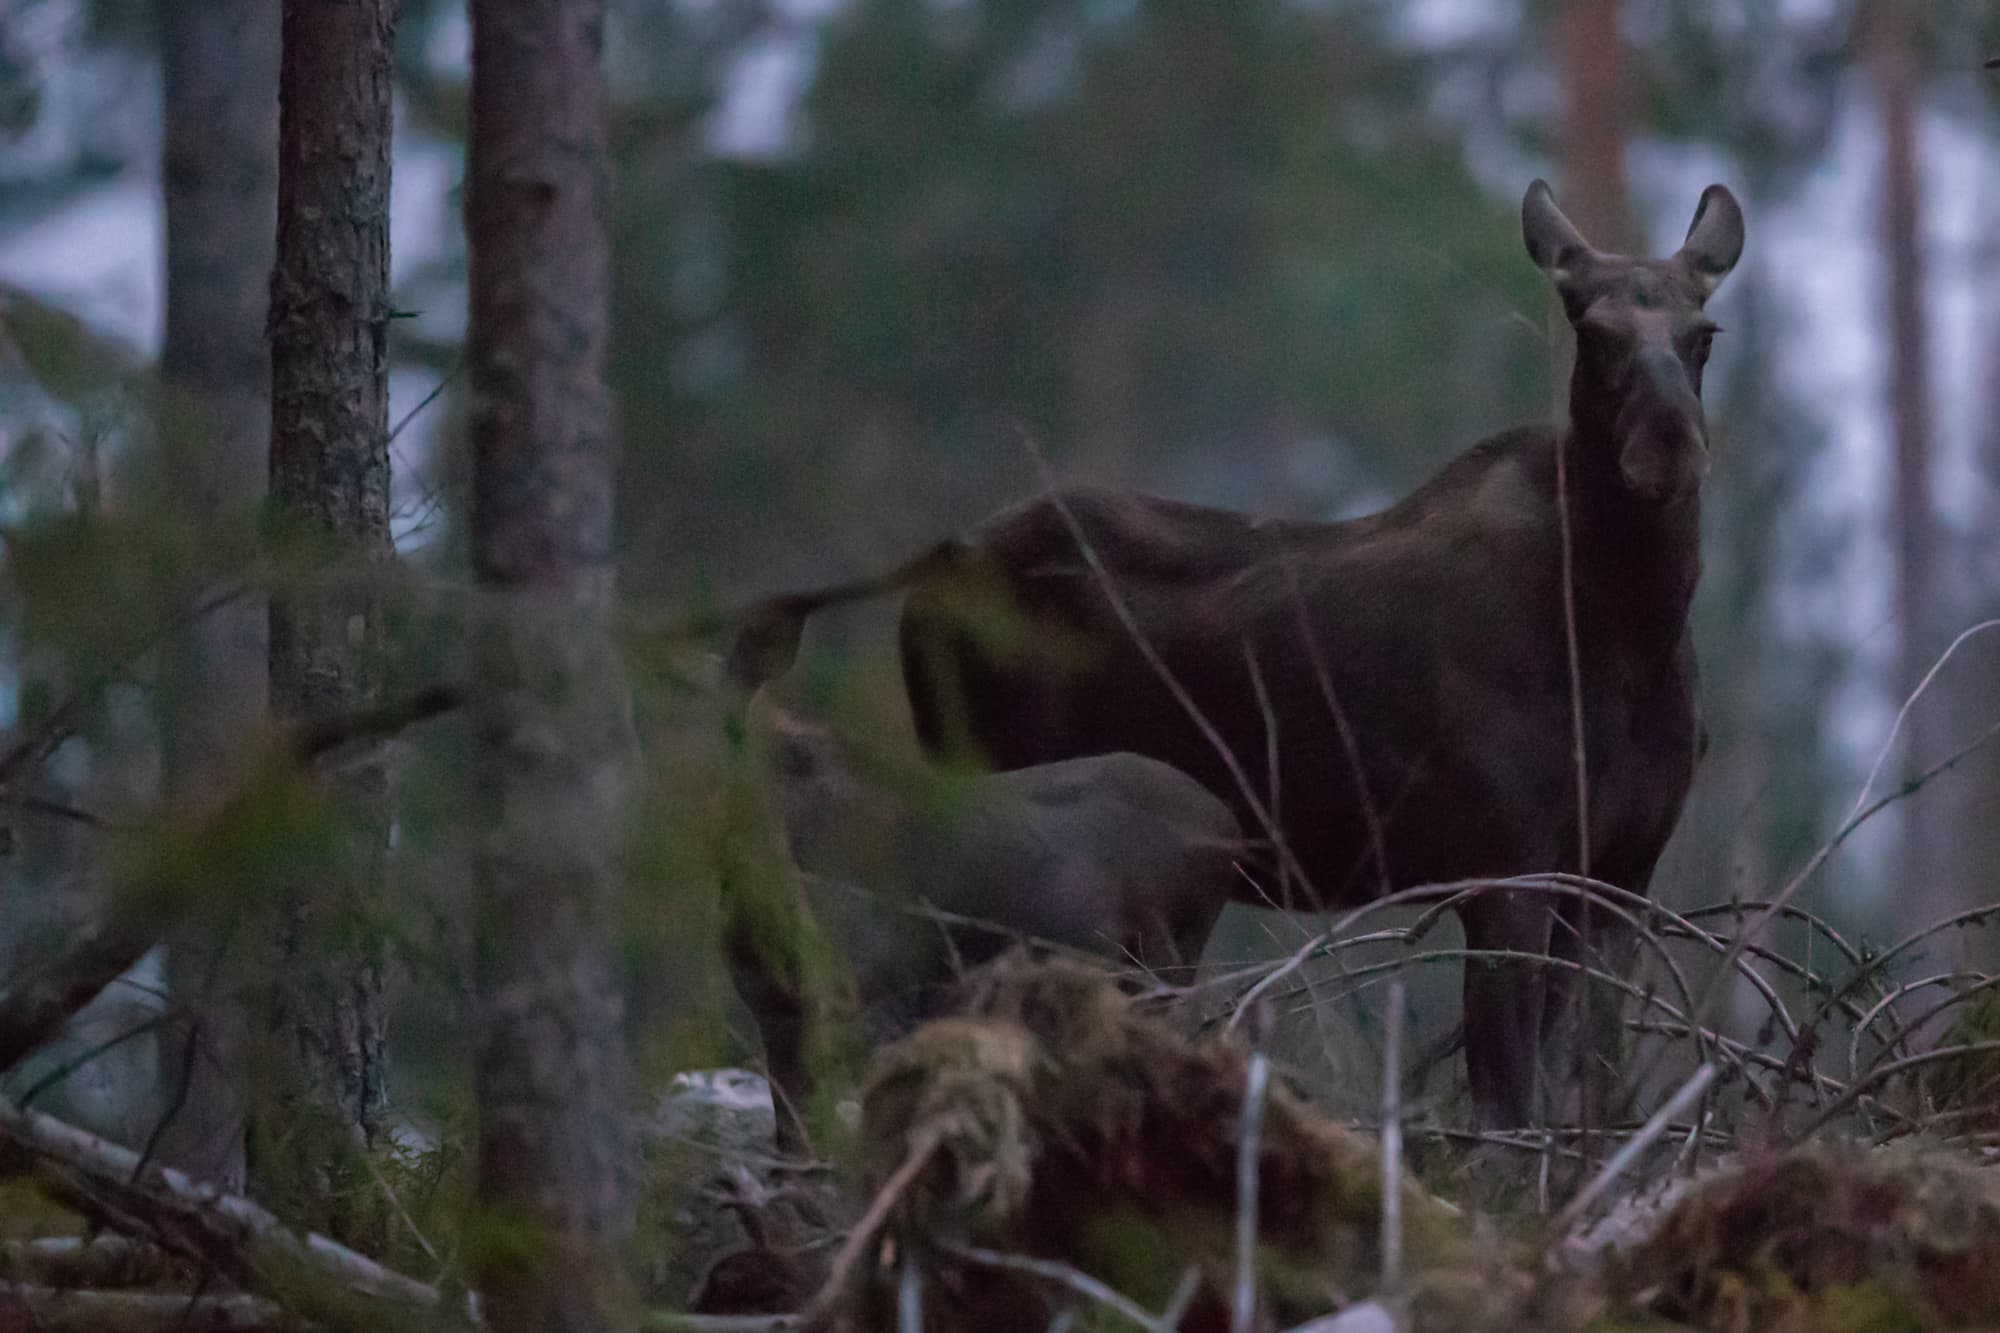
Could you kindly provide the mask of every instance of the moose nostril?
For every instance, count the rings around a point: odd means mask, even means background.
[[[1696,492],[1709,472],[1707,439],[1699,421],[1685,414],[1664,409],[1640,416],[1635,426],[1624,432],[1624,441],[1619,456],[1619,466],[1627,485],[1635,495],[1657,504],[1682,499]]]

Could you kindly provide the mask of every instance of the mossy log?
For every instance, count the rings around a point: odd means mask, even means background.
[[[1039,1327],[1065,1302],[1091,1306],[1040,1275],[966,1260],[964,1244],[1069,1266],[1152,1312],[1162,1309],[1190,1272],[1196,1283],[1181,1329],[1224,1329],[1234,1284],[1239,1154],[1249,1050],[1234,1039],[1191,1040],[1129,999],[1105,972],[1087,965],[1009,957],[984,974],[961,1017],[933,1023],[878,1057],[863,1096],[864,1171],[878,1183],[925,1143],[938,1144],[928,1167],[903,1201],[895,1235],[919,1259],[927,1292],[925,1328],[961,1332]],[[1382,1270],[1382,1169],[1378,1142],[1329,1120],[1282,1088],[1271,1088],[1258,1133],[1256,1290],[1262,1325],[1282,1328],[1376,1293]],[[1535,1326],[1549,1292],[1515,1253],[1477,1236],[1459,1211],[1404,1180],[1402,1190],[1403,1289],[1387,1294],[1408,1312],[1410,1327],[1469,1330]],[[887,1327],[891,1282],[878,1272],[873,1307],[857,1310],[858,1327]]]

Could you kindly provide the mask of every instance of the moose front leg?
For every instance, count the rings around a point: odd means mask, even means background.
[[[811,1093],[808,1059],[808,1007],[798,967],[787,965],[785,958],[751,930],[739,915],[730,920],[724,933],[724,951],[732,982],[752,1015],[764,1050],[767,1080],[770,1087],[775,1117],[775,1147],[782,1156],[806,1156],[811,1147],[803,1116]]]
[[[1468,1074],[1479,1125],[1483,1129],[1514,1129],[1536,1125],[1540,1109],[1540,1054],[1546,965],[1535,961],[1548,953],[1552,915],[1546,896],[1516,892],[1492,892],[1478,897],[1459,910],[1470,955],[1464,963],[1464,1024]]]
[[[1624,1059],[1624,992],[1618,983],[1632,976],[1637,959],[1639,940],[1626,907],[1584,896],[1564,898],[1557,917],[1549,951],[1565,965],[1548,969],[1542,1040],[1560,1070],[1577,1074],[1578,1113],[1583,1124],[1602,1129],[1624,1109],[1620,1104]]]

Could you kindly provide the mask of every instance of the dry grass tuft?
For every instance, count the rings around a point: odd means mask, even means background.
[[[1016,956],[987,971],[962,1017],[932,1025],[882,1056],[864,1097],[865,1158],[876,1180],[928,1138],[943,1146],[903,1206],[904,1243],[929,1247],[927,1329],[978,1330],[1038,1326],[1068,1299],[1042,1274],[970,1264],[946,1246],[962,1243],[1067,1265],[1153,1311],[1165,1307],[1184,1272],[1198,1273],[1199,1287],[1181,1329],[1225,1328],[1233,1270],[1239,1128],[1249,1053],[1231,1037],[1194,1042],[1126,997],[1104,972],[1078,962],[1031,963]],[[1281,1326],[1333,1310],[1372,1293],[1380,1273],[1381,1165],[1376,1140],[1332,1122],[1281,1088],[1270,1092],[1258,1146],[1258,1286],[1266,1314]],[[1457,1211],[1408,1183],[1403,1186],[1404,1266],[1415,1328],[1521,1328],[1538,1292],[1515,1256],[1477,1239]]]
[[[1961,1156],[1919,1149],[1874,1150],[1818,1145],[1750,1159],[1693,1185],[1673,1206],[1652,1236],[1621,1264],[1612,1286],[1623,1299],[1685,1325],[1731,1333],[1910,1333],[2000,1325],[2000,1175]]]

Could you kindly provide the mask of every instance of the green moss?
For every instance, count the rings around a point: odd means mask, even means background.
[[[0,1239],[10,1240],[52,1236],[85,1234],[84,1218],[50,1199],[30,1173],[0,1180]]]
[[[1924,1333],[1947,1325],[1924,1317],[1909,1292],[1898,1283],[1884,1278],[1873,1278],[1858,1283],[1830,1288],[1817,1294],[1808,1307],[1811,1312],[1807,1326],[1819,1333]]]

